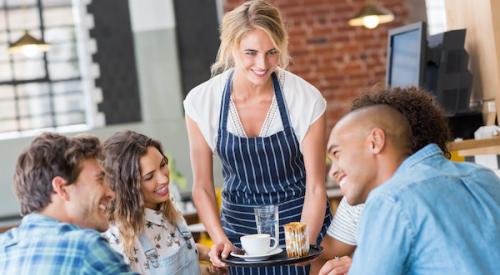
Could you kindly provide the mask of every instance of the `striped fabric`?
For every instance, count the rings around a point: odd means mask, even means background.
[[[124,262],[122,256],[113,250],[102,236],[97,231],[90,229],[82,229],[74,225],[60,222],[51,218],[37,214],[30,214],[24,217],[20,226],[0,235],[0,274],[137,274],[130,271],[130,267]]]
[[[352,245],[356,245],[357,243],[356,239],[358,226],[364,206],[364,204],[353,206],[348,203],[345,197],[343,197],[338,207],[333,220],[327,232],[328,235],[344,243]]]
[[[284,130],[271,136],[249,138],[237,136],[227,131],[227,123],[230,101],[231,75],[226,83],[222,100],[218,134],[217,150],[223,165],[224,186],[223,193],[223,204],[221,218],[223,229],[232,243],[240,247],[239,238],[243,235],[257,233],[255,219],[253,210],[255,206],[275,204],[279,206],[280,223],[280,245],[284,245],[284,234],[282,225],[294,221],[300,221],[305,192],[305,171],[303,157],[299,148],[299,143],[290,124],[286,107],[277,77],[274,73],[272,77],[275,94]],[[264,268],[241,268],[229,267],[230,274],[308,274],[308,267],[284,266]],[[325,214],[324,224],[317,242],[320,243],[331,220],[330,211],[328,205]]]

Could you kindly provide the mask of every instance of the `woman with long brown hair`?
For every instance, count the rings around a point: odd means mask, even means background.
[[[105,179],[115,194],[115,199],[109,210],[108,216],[112,225],[105,235],[110,242],[111,246],[124,255],[130,264],[133,270],[145,274],[180,274],[191,275],[200,273],[196,246],[183,218],[170,199],[168,161],[159,142],[144,135],[131,131],[117,132],[104,142],[104,156],[103,166],[105,170]],[[206,252],[201,252],[206,256]]]

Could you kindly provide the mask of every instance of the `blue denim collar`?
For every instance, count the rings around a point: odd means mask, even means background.
[[[407,170],[412,168],[415,165],[426,159],[437,155],[441,155],[443,154],[441,150],[436,144],[432,143],[427,145],[415,153],[411,155],[406,159],[403,162],[398,168],[394,174],[393,176],[397,175],[401,173],[406,173]]]

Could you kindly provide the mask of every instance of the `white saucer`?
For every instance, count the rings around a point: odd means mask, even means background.
[[[259,255],[251,255],[243,254],[245,255],[239,254],[237,254],[233,252],[230,253],[230,255],[236,257],[244,259],[246,261],[261,261],[266,259],[270,257],[271,256],[281,253],[283,250],[282,248],[278,247],[273,250],[272,250],[265,254]]]

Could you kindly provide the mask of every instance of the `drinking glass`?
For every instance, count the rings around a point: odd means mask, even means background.
[[[257,229],[258,234],[268,234],[279,244],[279,210],[277,205],[267,205],[265,206],[259,206],[254,208],[254,211]]]

